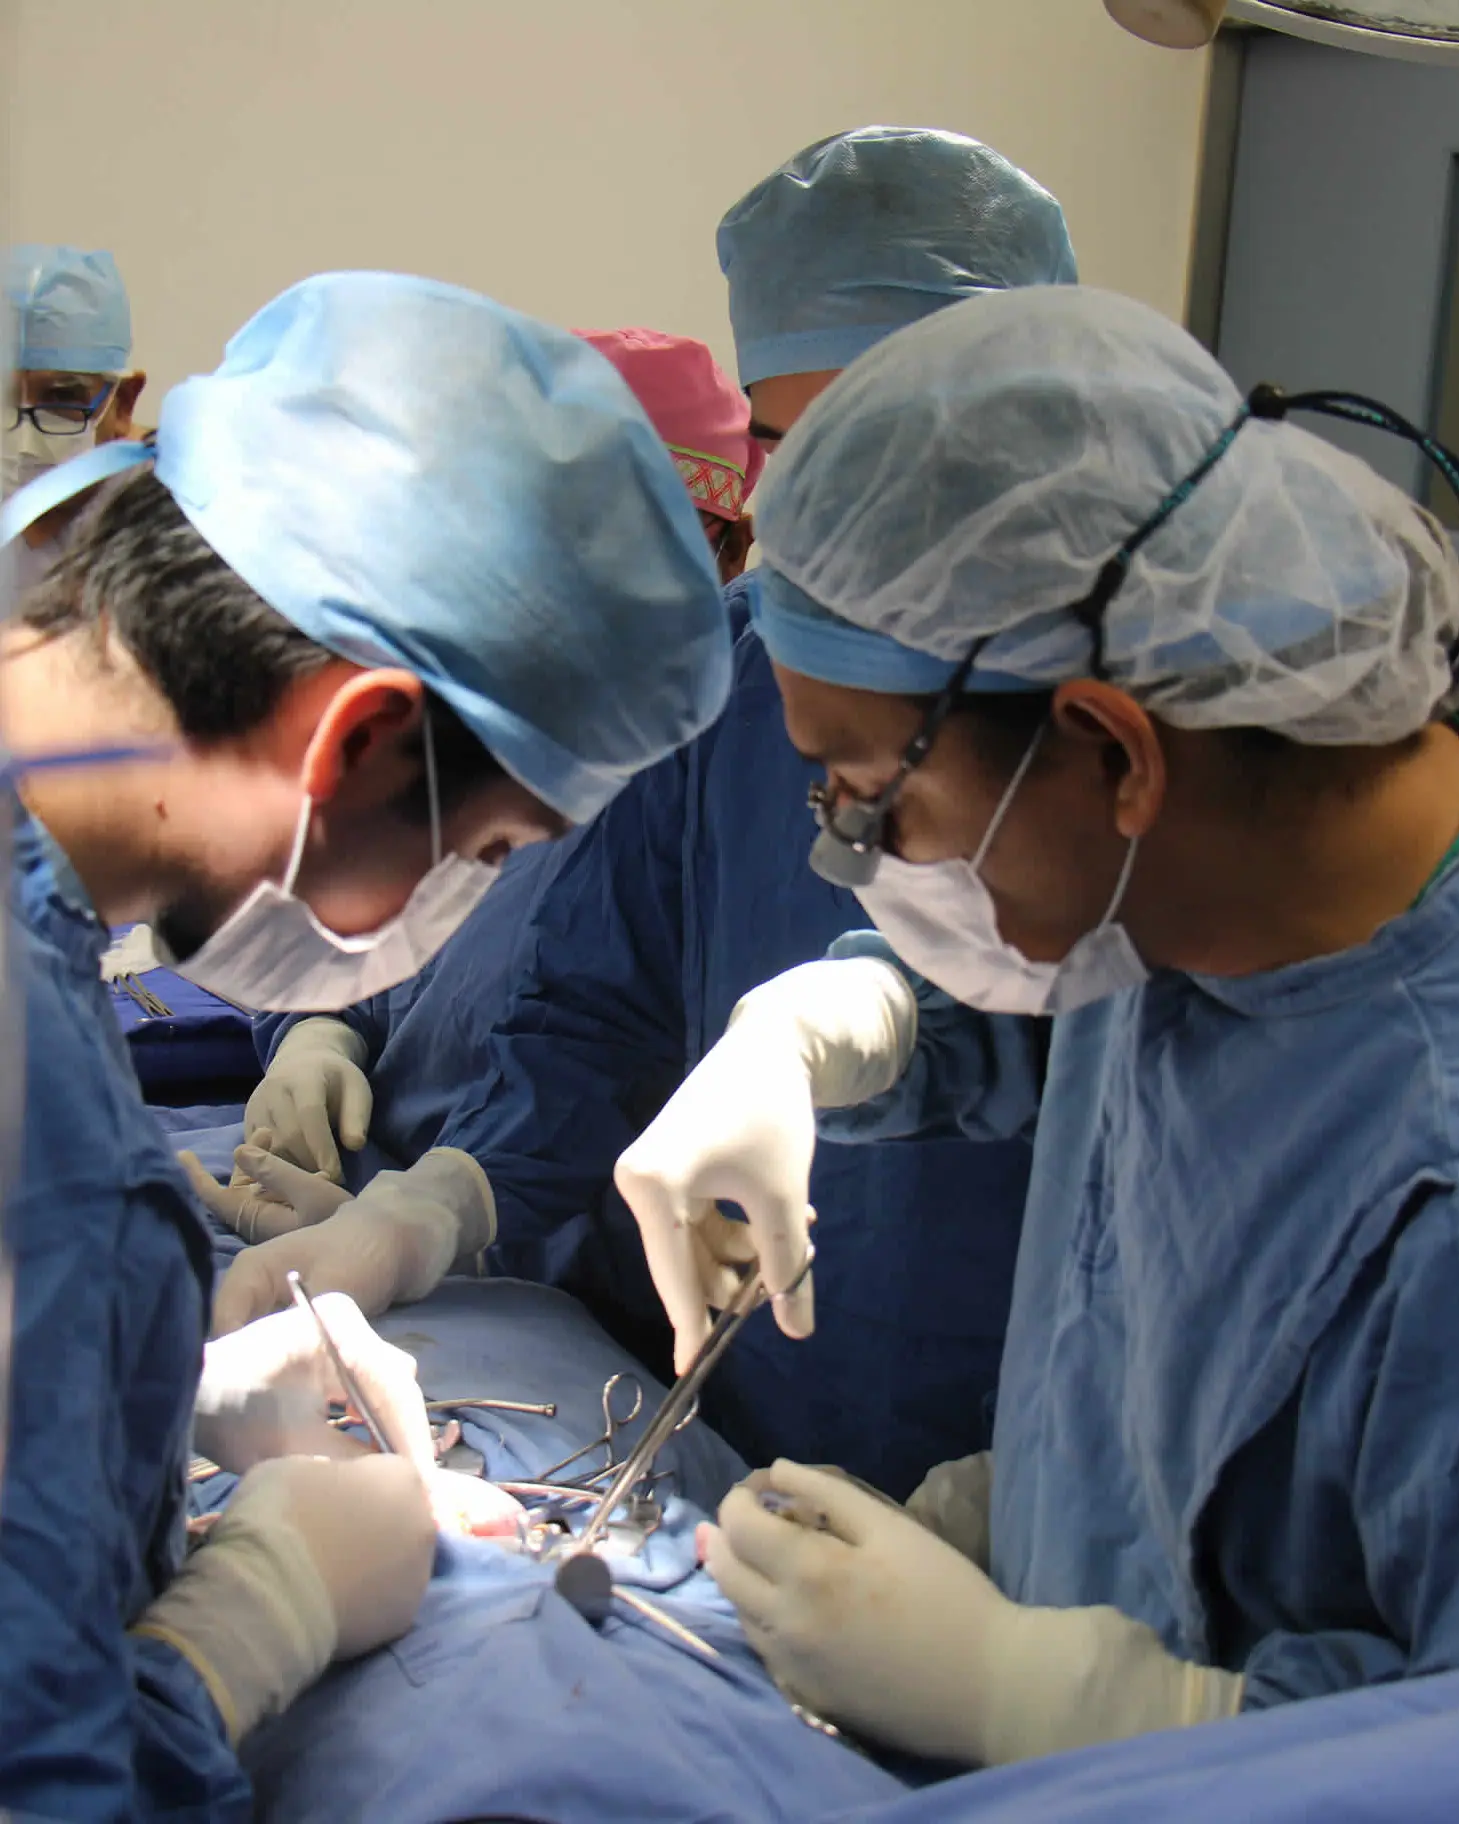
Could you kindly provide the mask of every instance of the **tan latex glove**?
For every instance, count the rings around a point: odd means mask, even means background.
[[[259,1145],[244,1144],[235,1149],[235,1169],[229,1186],[222,1186],[190,1151],[177,1154],[196,1195],[215,1218],[252,1245],[324,1221],[350,1199],[350,1192],[321,1173],[308,1173],[275,1157],[267,1150],[268,1130],[260,1130]]]
[[[399,1637],[411,1626],[430,1577],[437,1534],[421,1477],[404,1457],[370,1455],[348,1462],[292,1457],[265,1462],[246,1474],[228,1508],[132,1631],[166,1641],[192,1664],[209,1690],[234,1744],[261,1720],[279,1713],[334,1660],[350,1659]]]
[[[986,1573],[991,1570],[991,1504],[993,1461],[991,1450],[936,1465],[909,1498],[905,1510],[931,1532],[946,1541]]]
[[[738,1610],[747,1635],[781,1689],[809,1708],[871,1741],[924,1756],[978,1765],[993,1765],[1233,1714],[1241,1704],[1241,1677],[1173,1658],[1150,1629],[1109,1608],[1043,1609],[1014,1604],[971,1562],[893,1505],[836,1477],[782,1460],[769,1471],[768,1485],[796,1507],[800,1522],[766,1511],[757,1492],[742,1484],[727,1496],[706,1542],[706,1566]]]
[[[336,1139],[349,1150],[359,1150],[366,1141],[374,1096],[364,1068],[369,1056],[365,1040],[344,1022],[328,1017],[312,1017],[289,1029],[244,1111],[244,1141],[267,1146],[282,1159],[337,1182],[343,1173]]]
[[[368,1316],[426,1296],[457,1262],[474,1265],[496,1236],[496,1204],[486,1175],[472,1157],[454,1149],[433,1149],[406,1172],[381,1172],[358,1197],[343,1202],[326,1220],[271,1239],[240,1254],[224,1276],[214,1303],[213,1334],[218,1337],[292,1302],[286,1275],[297,1270],[313,1296],[332,1289],[348,1293]],[[279,1160],[252,1159],[265,1191],[294,1198],[318,1180]]]

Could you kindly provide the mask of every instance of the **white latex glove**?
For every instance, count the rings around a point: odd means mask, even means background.
[[[167,1641],[193,1665],[209,1689],[234,1744],[259,1721],[279,1713],[334,1660],[350,1659],[399,1637],[411,1626],[430,1577],[437,1535],[424,1485],[405,1458],[372,1454],[348,1463],[296,1457],[265,1462],[245,1475],[227,1509],[133,1631]]]
[[[372,1110],[372,1090],[364,1069],[369,1055],[365,1040],[344,1022],[328,1017],[313,1017],[292,1026],[279,1045],[265,1075],[246,1105],[243,1125],[246,1142],[265,1145],[279,1157],[338,1182],[343,1174],[335,1135],[347,1149],[357,1151],[365,1144]]]
[[[194,1440],[197,1451],[238,1475],[267,1458],[290,1455],[344,1457],[359,1447],[326,1422],[329,1402],[348,1403],[348,1395],[310,1314],[293,1305],[207,1343],[195,1407]],[[337,1291],[316,1296],[317,1310],[394,1451],[405,1457],[423,1479],[437,1474],[429,1421],[417,1382],[415,1359],[377,1335],[353,1300]]]
[[[265,1148],[269,1130],[260,1130],[261,1145],[240,1145],[234,1152],[235,1169],[229,1186],[222,1186],[190,1151],[177,1154],[200,1201],[223,1224],[251,1244],[324,1221],[350,1199],[350,1192],[321,1173],[310,1173],[278,1159]]]
[[[907,1500],[906,1511],[917,1521],[968,1558],[985,1573],[991,1569],[991,1505],[993,1462],[991,1450],[936,1465]]]
[[[486,1175],[471,1156],[454,1149],[433,1149],[406,1172],[380,1173],[358,1197],[343,1202],[327,1220],[280,1236],[240,1253],[222,1280],[214,1303],[213,1336],[221,1336],[292,1302],[286,1275],[296,1269],[313,1296],[332,1289],[349,1293],[368,1316],[426,1296],[457,1262],[474,1264],[496,1236],[496,1204]],[[252,1161],[264,1189],[289,1197],[309,1175],[278,1161]]]
[[[675,1330],[675,1369],[682,1373],[709,1330],[711,1309],[725,1306],[739,1281],[731,1263],[759,1262],[771,1293],[784,1294],[804,1268],[813,1213],[807,1198],[815,1139],[814,1108],[854,1105],[891,1087],[905,1068],[916,1039],[916,1003],[910,987],[892,966],[866,957],[802,965],[761,986],[737,1004],[728,1029],[617,1165],[614,1180],[639,1223],[650,1272]],[[794,1293],[774,1297],[775,1318],[786,1335],[804,1338],[814,1327],[813,1290],[808,1275]],[[732,1223],[714,1207],[720,1197],[742,1207],[748,1224]]]
[[[805,1524],[766,1511],[756,1491],[742,1484],[727,1496],[706,1541],[706,1566],[739,1612],[748,1637],[781,1687],[791,1698],[874,1743],[972,1765],[993,1765],[1234,1714],[1241,1702],[1240,1676],[1183,1662],[1168,1654],[1153,1631],[1109,1607],[1054,1609],[1024,1607],[1007,1600],[975,1565],[904,1513],[834,1476],[781,1460],[769,1471],[768,1485],[796,1502]]]
[[[292,1306],[208,1343],[195,1408],[194,1447],[222,1468],[241,1475],[260,1461],[289,1454],[348,1460],[374,1448],[326,1423],[329,1402],[352,1405],[310,1314]],[[437,1527],[444,1533],[514,1537],[522,1504],[487,1480],[438,1468],[414,1358],[377,1335],[350,1297],[328,1292],[314,1301],[344,1362],[363,1393],[392,1450],[410,1462],[422,1478]]]

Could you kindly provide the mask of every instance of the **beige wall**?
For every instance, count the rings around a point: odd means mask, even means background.
[[[273,293],[312,270],[356,265],[412,269],[475,286],[555,321],[590,327],[637,321],[704,337],[727,359],[728,329],[712,237],[719,212],[784,156],[823,134],[872,120],[957,127],[994,143],[1062,197],[1086,279],[1132,292],[1177,315],[1183,302],[1204,61],[1143,46],[1111,24],[1098,0],[743,0],[721,7],[676,0],[0,0],[14,10],[18,37],[11,111],[12,235],[111,247],[132,291],[139,360],[161,385],[215,362],[225,336]]]

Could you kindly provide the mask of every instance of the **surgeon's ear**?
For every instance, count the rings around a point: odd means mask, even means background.
[[[1152,718],[1127,693],[1100,681],[1085,678],[1060,686],[1054,694],[1052,715],[1056,729],[1067,739],[1098,747],[1114,793],[1114,818],[1119,833],[1128,840],[1144,836],[1153,825],[1163,804],[1167,780],[1164,752]]]
[[[420,760],[406,760],[400,738],[419,725],[424,710],[425,692],[421,679],[406,670],[383,668],[355,672],[334,692],[320,714],[306,753],[301,778],[303,789],[317,803],[324,804],[348,788],[352,795],[381,804],[392,802],[417,776]]]

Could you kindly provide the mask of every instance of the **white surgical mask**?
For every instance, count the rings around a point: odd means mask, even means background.
[[[347,938],[327,928],[294,892],[313,811],[312,799],[304,800],[283,884],[264,881],[186,962],[169,961],[176,973],[245,1007],[261,1011],[336,1012],[414,977],[462,924],[497,879],[501,868],[441,852],[433,751],[427,727],[426,762],[431,804],[433,866],[415,887],[401,912],[373,932]]]
[[[912,864],[883,853],[874,880],[856,890],[858,900],[899,957],[918,973],[959,1001],[986,1012],[1029,1015],[1060,1014],[1142,983],[1149,974],[1123,926],[1115,920],[1134,866],[1138,842],[1132,839],[1110,904],[1099,925],[1079,939],[1060,963],[1033,963],[999,934],[995,905],[981,875],[981,866],[1036,753],[1042,730],[1035,737],[1003,795],[973,860]]]
[[[39,431],[29,419],[23,419],[16,430],[5,435],[0,453],[0,497],[6,498],[58,465],[95,447],[99,412],[79,435],[59,435]]]

